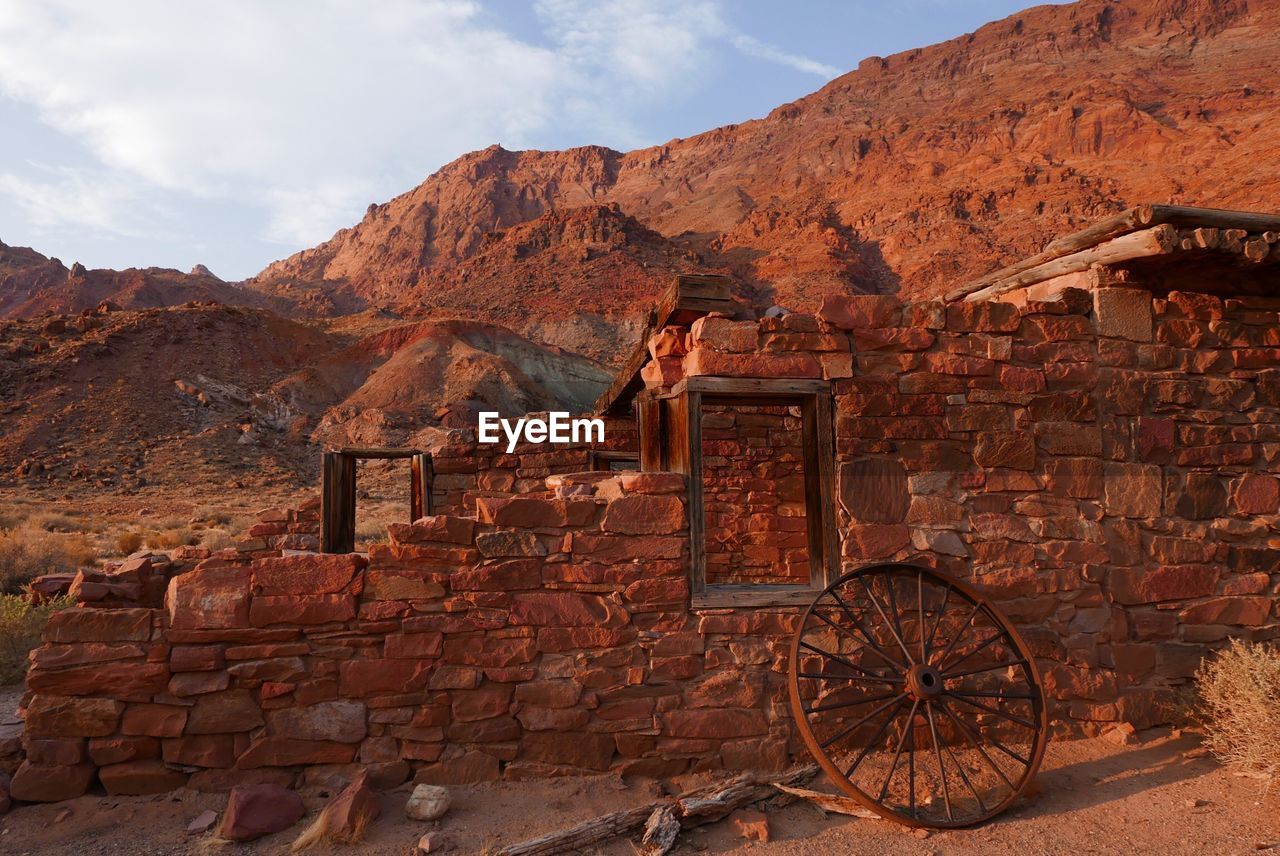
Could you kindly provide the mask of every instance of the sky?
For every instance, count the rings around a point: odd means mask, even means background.
[[[222,0],[217,3],[177,3],[167,0],[0,0],[0,241],[92,267],[191,267],[200,262],[226,280],[239,280],[360,220],[368,205],[407,191],[459,155],[497,143],[509,149],[561,149],[590,143],[630,150],[753,118],[818,89],[868,56],[882,56],[952,38],[1025,8],[1027,0],[436,0]]]

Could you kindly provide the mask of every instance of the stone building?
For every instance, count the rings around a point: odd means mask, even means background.
[[[267,511],[240,550],[135,559],[96,584],[169,577],[163,604],[123,594],[54,616],[29,678],[28,758],[12,782],[16,798],[53,801],[81,794],[96,778],[112,793],[157,792],[182,784],[217,790],[245,780],[291,782],[315,765],[366,765],[378,782],[469,782],[590,770],[659,776],[721,767],[784,766],[798,752],[786,691],[788,642],[804,604],[843,571],[869,562],[904,558],[940,568],[980,588],[1018,625],[1038,660],[1057,734],[1090,734],[1121,720],[1142,727],[1166,719],[1204,655],[1231,637],[1267,640],[1278,635],[1280,468],[1280,216],[1146,205],[1051,244],[1045,252],[935,301],[905,304],[890,295],[829,296],[818,310],[747,317],[723,281],[683,278],[655,309],[647,336],[599,407],[628,428],[607,433],[614,458],[634,456],[643,472],[615,472],[588,450],[521,446],[510,456],[465,439],[433,451],[435,514],[397,527],[366,556],[299,553],[287,548],[315,544],[317,508]]]

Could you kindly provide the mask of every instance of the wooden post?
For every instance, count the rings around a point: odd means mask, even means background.
[[[418,453],[413,455],[410,461],[411,469],[411,500],[410,519],[411,523],[432,513],[432,501],[433,465],[432,456],[428,453]]]
[[[327,553],[352,553],[355,547],[356,461],[355,457],[338,452],[324,452],[322,470],[321,551]]]

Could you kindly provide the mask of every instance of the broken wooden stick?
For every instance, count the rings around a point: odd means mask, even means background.
[[[665,856],[674,846],[682,826],[670,806],[661,806],[653,811],[645,827],[639,850],[642,856]]]
[[[824,811],[834,813],[867,819],[880,819],[880,816],[850,797],[820,792],[794,787],[779,783],[775,783],[772,787],[786,794],[808,801]]]
[[[806,783],[818,774],[817,765],[802,765],[773,776],[757,773],[745,773],[727,781],[718,782],[689,791],[677,797],[665,799],[643,806],[596,817],[568,829],[548,834],[500,849],[496,856],[550,856],[579,850],[619,836],[633,834],[641,830],[656,813],[665,808],[669,810],[673,819],[686,828],[721,819],[736,809],[773,796],[777,785],[793,786]],[[660,817],[654,824],[666,824]]]

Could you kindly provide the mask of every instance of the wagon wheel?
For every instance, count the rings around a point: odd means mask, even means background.
[[[1004,811],[1028,787],[1042,759],[1047,736],[1047,719],[1040,677],[1029,649],[1009,622],[972,587],[932,569],[911,564],[889,563],[864,567],[843,576],[822,592],[807,609],[792,641],[789,684],[792,710],[804,743],[834,783],[847,794],[881,816],[910,826],[963,827],[980,823]]]

